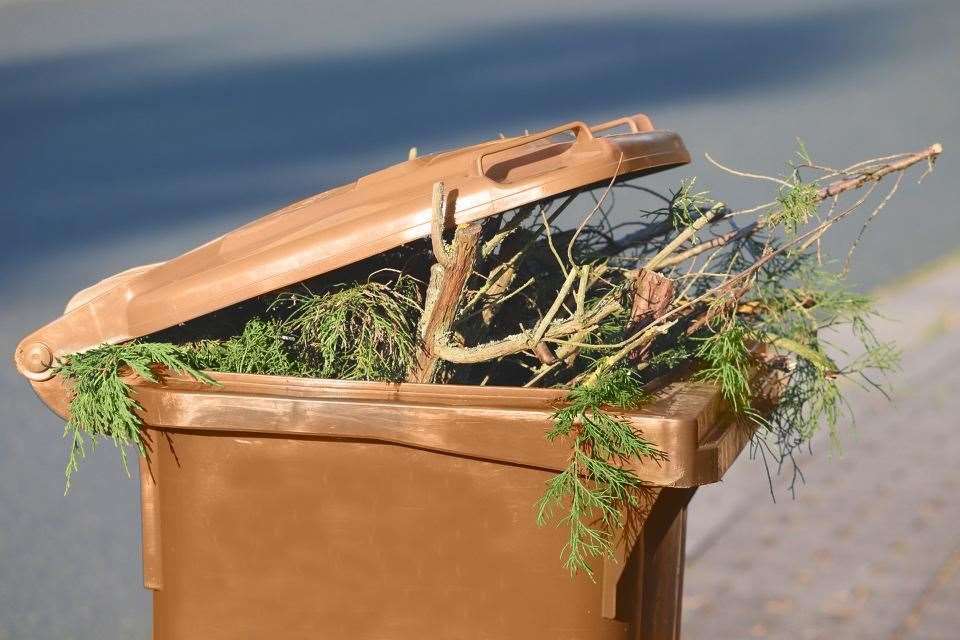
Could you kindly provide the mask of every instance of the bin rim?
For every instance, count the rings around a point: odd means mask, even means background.
[[[127,378],[139,407],[137,412],[145,428],[212,436],[305,438],[362,441],[408,447],[500,463],[559,471],[568,463],[569,447],[563,441],[548,441],[543,435],[553,424],[553,414],[565,399],[565,390],[425,383],[353,381],[231,373],[207,372],[218,384],[210,385],[179,374],[162,375],[157,383],[131,375]],[[654,446],[668,455],[663,459],[642,458],[623,462],[650,486],[690,487],[719,481],[757,427],[756,422],[735,416],[726,406],[716,385],[682,378],[655,381],[651,401],[634,410],[615,409]],[[31,383],[37,394],[56,414],[68,419],[69,393],[60,377]]]

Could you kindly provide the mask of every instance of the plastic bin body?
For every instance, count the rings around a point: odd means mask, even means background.
[[[519,638],[636,639],[642,615],[643,545],[629,538],[618,547],[621,557],[595,564],[596,582],[583,575],[571,577],[561,565],[566,526],[537,527],[534,508],[548,481],[566,463],[567,444],[546,442],[544,434],[561,393],[554,390],[347,382],[220,374],[218,388],[178,379],[135,386],[151,442],[151,454],[141,465],[145,586],[154,590],[155,639],[296,638]],[[724,420],[713,386],[680,381],[660,388],[654,402],[628,415],[637,429],[672,458],[665,462],[637,461],[635,471],[655,486],[689,487],[719,479],[750,436],[752,426]]]
[[[136,383],[136,397],[151,449],[141,466],[144,582],[154,592],[155,640],[277,639],[530,639],[571,640],[677,637],[685,510],[693,486],[718,480],[749,438],[753,427],[722,419],[717,391],[707,385],[672,384],[629,419],[670,459],[665,462],[633,461],[630,466],[653,488],[648,526],[618,547],[619,557],[596,562],[596,583],[582,575],[572,579],[561,565],[566,526],[537,528],[534,508],[546,482],[566,465],[569,443],[548,443],[544,436],[561,393],[547,390],[360,383],[218,374],[219,388],[171,377],[162,384]],[[690,157],[678,134],[654,130],[648,118],[640,114],[592,126],[576,121],[545,131],[412,159],[284,208],[163,263],[134,268],[80,291],[68,304],[63,315],[25,337],[15,350],[15,365],[49,407],[66,418],[70,393],[55,374],[57,360],[104,343],[118,343],[144,336],[340,268],[434,233],[433,185],[443,182],[449,195],[447,226],[478,221],[536,201],[689,163]]]
[[[435,452],[381,442],[194,432],[162,433],[151,469],[157,481],[156,515],[160,524],[160,583],[154,597],[154,640],[282,639],[349,638],[357,640],[554,638],[619,640],[632,637],[631,611],[624,611],[627,622],[601,618],[601,584],[582,576],[571,578],[561,565],[564,528],[536,526],[534,507],[553,471]]]

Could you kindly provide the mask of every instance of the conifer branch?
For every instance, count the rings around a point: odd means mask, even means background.
[[[696,245],[676,255],[670,255],[695,233],[691,227],[682,232],[647,264],[647,269],[664,269],[674,266],[703,253],[747,237],[783,219],[785,209],[781,208],[737,230],[731,231],[705,242]],[[895,160],[874,166],[856,176],[835,181],[819,189],[813,193],[807,206],[809,208],[822,201],[862,187],[872,182],[876,182],[893,173],[902,172],[914,165],[923,162],[935,162],[943,150],[942,145],[937,143],[919,152],[894,156]],[[696,221],[703,221],[699,228],[710,222],[718,221],[724,217],[715,215],[711,217],[705,215]],[[737,175],[743,175],[742,173],[717,165]],[[796,189],[798,185],[792,185],[790,189]]]

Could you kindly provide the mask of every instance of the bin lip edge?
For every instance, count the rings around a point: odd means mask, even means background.
[[[140,379],[133,381],[141,407],[139,412],[146,428],[222,436],[233,434],[379,442],[490,461],[557,471],[566,467],[570,449],[544,437],[551,425],[554,405],[539,400],[521,405],[493,401],[456,404],[434,401],[440,394],[418,394],[406,399],[402,393],[346,397],[342,394],[299,395],[286,393],[281,380],[272,393],[245,391],[230,385],[216,387],[177,377],[172,384],[153,383]],[[715,421],[716,393],[682,396],[669,401],[688,409],[690,416],[666,416],[661,414],[633,412],[623,416],[651,443],[668,454],[667,460],[640,459],[629,465],[652,485],[667,485],[680,479],[694,460],[699,444],[699,424]],[[448,390],[448,398],[463,394],[450,394],[452,385],[431,385]],[[363,383],[365,387],[383,388],[383,383]]]
[[[521,411],[554,411],[562,406],[568,390],[509,386],[490,386],[349,380],[203,371],[218,384],[212,385],[198,381],[184,374],[164,374],[162,382],[153,382],[131,374],[128,379],[132,387],[163,388],[172,392],[186,391],[216,394],[240,393],[260,397],[295,397],[301,399],[352,402],[398,402],[409,405],[507,409]],[[701,420],[715,420],[720,391],[714,384],[681,378],[661,383],[652,393],[653,400],[635,409],[613,408],[616,413],[632,420],[654,420],[672,424],[674,428],[695,427]],[[703,398],[694,404],[683,405],[678,412],[676,399],[683,393],[695,393]]]
[[[166,377],[168,384],[130,378],[143,406],[141,417],[146,429],[200,432],[217,435],[236,433],[314,437],[325,439],[362,439],[523,466],[559,470],[567,453],[558,451],[543,437],[555,406],[541,399],[519,404],[490,402],[456,405],[440,402],[425,403],[429,398],[463,396],[463,391],[518,390],[514,387],[488,388],[447,385],[410,385],[426,389],[427,393],[385,392],[400,385],[372,382],[334,381],[300,378],[292,380],[321,388],[328,382],[341,385],[324,387],[333,393],[299,396],[283,383],[288,379],[248,374],[212,374],[235,379],[218,388],[176,376]],[[666,385],[676,385],[666,402],[689,408],[689,416],[637,411],[622,414],[657,446],[670,453],[670,458],[661,464],[641,461],[635,471],[653,486],[673,486],[685,482],[700,484],[718,481],[711,471],[693,472],[705,448],[710,449],[710,434],[736,424],[723,412],[718,390],[707,383],[696,383],[683,379]],[[394,403],[400,412],[428,411],[434,422],[446,434],[438,440],[432,435],[423,440],[421,428],[404,429],[380,410]],[[45,382],[31,381],[41,399],[61,417],[67,418],[68,392],[59,376]],[[308,408],[313,403],[342,407],[352,417],[343,427],[331,429],[325,420],[317,422],[317,410]],[[507,455],[488,449],[501,438],[520,438],[531,457]],[[254,402],[241,404],[254,407],[258,418],[234,423],[225,417],[224,410],[247,410],[232,400],[238,396]],[[476,431],[455,426],[462,418],[473,424],[491,420],[490,427]],[[274,394],[249,390],[251,382],[274,383]],[[368,389],[367,397],[337,393],[343,386]],[[382,428],[372,431],[364,426],[372,416],[387,428],[388,434]],[[442,445],[445,437],[475,444],[463,447]],[[436,420],[447,410],[457,414],[454,420]],[[540,389],[554,396],[562,391]],[[711,426],[701,433],[699,426],[705,423]],[[258,400],[263,400],[263,407],[255,407]],[[300,420],[308,415],[314,416],[305,422]],[[684,390],[695,392],[682,397]],[[439,389],[445,393],[428,393]]]

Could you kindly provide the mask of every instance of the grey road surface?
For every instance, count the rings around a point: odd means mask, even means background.
[[[792,501],[781,477],[778,503],[769,502],[762,467],[742,459],[721,483],[699,489],[691,504],[685,591],[684,637],[696,640],[719,638],[773,638],[787,640],[933,640],[958,638],[960,615],[955,599],[960,590],[960,500],[960,441],[955,437],[960,411],[960,375],[955,364],[960,354],[960,262],[959,254],[949,263],[881,295],[880,310],[888,317],[876,325],[880,339],[897,340],[903,350],[902,369],[890,380],[893,403],[879,395],[847,389],[858,427],[841,433],[839,445],[830,446],[826,433],[816,441],[816,456],[801,456],[799,463],[808,480]]]
[[[865,288],[884,282],[958,246],[960,235],[953,191],[958,176],[950,153],[957,140],[959,4],[949,1],[637,2],[563,0],[364,2],[125,0],[4,0],[0,9],[0,353],[10,353],[20,336],[58,314],[71,293],[123,268],[167,258],[283,204],[403,159],[410,145],[429,151],[574,119],[595,120],[645,110],[662,127],[680,131],[697,159],[694,165],[651,182],[662,187],[694,172],[732,204],[769,196],[769,185],[736,181],[703,163],[702,151],[747,170],[773,171],[789,158],[800,135],[817,158],[837,164],[943,142],[949,154],[921,190],[911,182],[862,243],[853,277]],[[62,497],[63,441],[59,422],[45,411],[11,367],[0,368],[0,639],[146,638],[150,600],[139,584],[137,485],[123,476],[108,446],[82,467],[69,498]],[[852,227],[840,234],[838,245],[858,231]]]

